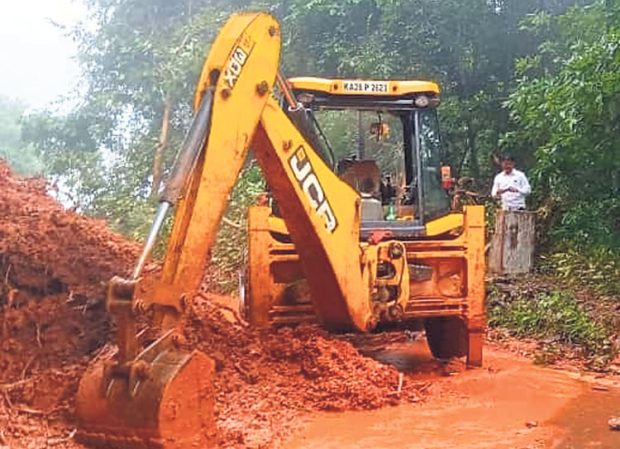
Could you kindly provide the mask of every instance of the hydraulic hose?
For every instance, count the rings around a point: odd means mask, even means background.
[[[203,97],[201,103],[174,163],[172,171],[166,182],[165,187],[160,197],[160,202],[166,202],[171,205],[175,205],[179,198],[204,146],[209,132],[213,98],[213,90],[208,88]]]
[[[205,93],[181,148],[176,157],[172,171],[160,196],[159,205],[141,254],[134,268],[132,275],[133,281],[138,279],[154,247],[168,212],[176,203],[179,199],[197,162],[198,158],[206,143],[210,128],[210,122],[213,100],[213,89],[208,89]]]

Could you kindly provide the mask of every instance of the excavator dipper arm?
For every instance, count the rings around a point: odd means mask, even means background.
[[[254,141],[255,155],[266,177],[300,257],[304,273],[308,281],[315,308],[323,325],[336,329],[354,329],[366,331],[374,326],[371,305],[369,298],[370,290],[362,270],[362,253],[359,242],[359,196],[348,184],[338,178],[300,133],[278,104],[271,98],[265,108]]]
[[[110,282],[106,306],[117,323],[118,354],[116,360],[93,365],[81,380],[77,400],[77,411],[81,424],[80,439],[105,447],[140,447],[144,445],[164,448],[205,447],[213,433],[213,361],[198,351],[189,352],[184,348],[180,319],[202,281],[204,270],[232,189],[251,147],[278,202],[290,235],[297,248],[319,317],[328,327],[367,330],[376,324],[371,303],[373,256],[367,257],[359,243],[359,199],[357,193],[335,175],[308,142],[273,96],[273,87],[277,77],[280,49],[280,28],[275,19],[264,13],[233,15],[216,38],[203,69],[195,97],[196,117],[161,198],[161,205],[145,249],[130,280],[115,278]],[[174,222],[161,274],[157,277],[140,275],[167,210],[176,205]],[[143,349],[136,336],[136,317],[147,312],[154,314],[147,347]]]

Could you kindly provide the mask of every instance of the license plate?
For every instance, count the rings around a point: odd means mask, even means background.
[[[387,94],[389,90],[388,88],[389,86],[388,82],[364,81],[343,81],[343,88],[345,93],[351,93],[374,94]]]

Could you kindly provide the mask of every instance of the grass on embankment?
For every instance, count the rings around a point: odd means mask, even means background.
[[[583,293],[578,296],[572,291],[551,285],[547,282],[528,279],[510,284],[508,290],[501,284],[493,284],[488,294],[488,320],[491,327],[503,328],[516,337],[527,337],[539,340],[539,350],[535,355],[535,360],[540,363],[551,363],[564,357],[569,353],[584,359],[589,367],[595,369],[604,369],[616,354],[617,350],[613,342],[618,332],[614,319],[608,316],[609,310],[597,307],[597,296],[589,297]]]

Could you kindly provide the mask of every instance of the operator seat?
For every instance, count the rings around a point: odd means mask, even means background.
[[[343,160],[338,163],[338,173],[341,179],[345,181],[361,195],[361,217],[362,221],[370,221],[383,220],[383,209],[381,201],[381,172],[375,160],[357,160],[352,158]]]

